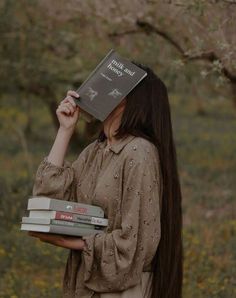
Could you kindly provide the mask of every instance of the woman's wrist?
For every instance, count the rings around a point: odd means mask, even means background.
[[[58,133],[63,135],[66,136],[72,136],[73,133],[75,129],[75,126],[67,128],[62,126],[60,126],[58,130]]]
[[[48,156],[48,161],[57,166],[63,166],[64,160],[65,155],[72,135],[74,131],[74,129],[73,127],[67,128],[60,126],[58,130],[57,135],[51,150]]]

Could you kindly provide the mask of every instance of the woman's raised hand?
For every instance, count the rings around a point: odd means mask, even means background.
[[[60,125],[60,128],[71,130],[74,130],[76,124],[79,118],[79,108],[74,101],[73,97],[79,98],[79,94],[72,90],[69,90],[66,97],[62,100],[58,107],[56,111],[57,117],[59,121]]]

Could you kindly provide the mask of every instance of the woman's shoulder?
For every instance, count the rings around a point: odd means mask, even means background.
[[[150,141],[147,139],[143,137],[137,136],[135,136],[127,145],[125,148],[125,152],[127,153],[132,152],[133,154],[133,151],[141,154],[153,152],[156,152],[157,150],[156,146]]]
[[[154,162],[156,158],[159,158],[158,150],[157,148],[152,142],[145,138],[137,136],[135,136],[125,147],[123,151],[123,153],[125,157],[133,159],[140,162],[147,162],[152,161]]]

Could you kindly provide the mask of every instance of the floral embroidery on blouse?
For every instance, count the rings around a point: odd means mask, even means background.
[[[122,291],[136,285],[140,282],[142,272],[149,268],[159,243],[161,234],[160,225],[160,218],[162,183],[158,151],[152,143],[140,137],[130,135],[105,149],[107,141],[101,142],[96,140],[87,146],[72,164],[65,162],[63,166],[59,167],[48,162],[47,158],[43,159],[37,171],[32,195],[46,195],[54,198],[91,204],[102,207],[108,220],[108,225],[102,234],[83,236],[87,247],[82,251],[70,250],[68,258],[64,278],[63,297],[91,297],[95,293]]]

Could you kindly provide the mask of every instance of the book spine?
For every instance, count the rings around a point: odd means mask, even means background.
[[[68,201],[64,202],[59,200],[56,201],[52,200],[50,202],[50,210],[61,211],[74,213],[84,215],[98,217],[104,217],[104,213],[101,207],[97,206],[94,206],[86,204],[80,203],[76,203]]]
[[[66,212],[63,212],[57,211],[55,217],[55,219],[68,221],[75,222],[79,222],[84,223],[97,225],[106,226],[108,225],[108,220],[105,218],[93,217],[84,215],[74,214]]]
[[[32,218],[55,218],[55,215],[57,211],[45,210],[30,210],[29,213],[29,217]]]
[[[51,224],[55,225],[59,225],[75,227],[79,227],[93,229],[100,229],[103,227],[99,226],[98,226],[90,224],[74,222],[59,220],[52,219],[51,222]]]
[[[92,229],[88,228],[76,227],[65,226],[59,225],[44,225],[26,224],[22,223],[21,226],[21,230],[26,231],[35,231],[40,232],[60,234],[65,235],[69,235],[78,237],[80,236],[91,235],[100,233],[104,233],[104,231],[100,229],[101,230]]]
[[[50,224],[50,218],[34,218],[26,217],[22,217],[22,223],[26,223],[37,224]]]
[[[91,235],[99,233],[104,233],[104,231],[102,230],[91,229],[87,228],[83,228],[64,226],[54,225],[50,225],[50,233],[63,234],[67,235],[78,236]]]

